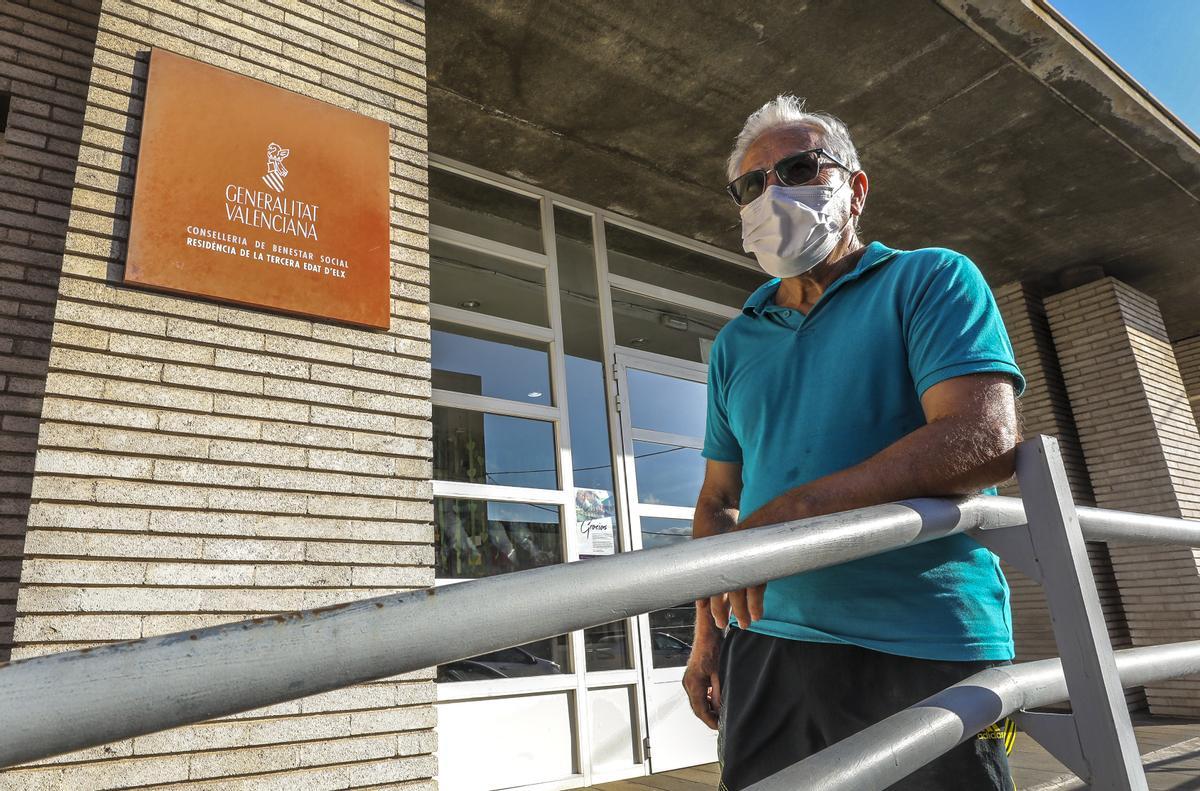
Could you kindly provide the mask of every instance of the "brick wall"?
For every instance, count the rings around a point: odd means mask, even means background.
[[[1169,339],[1154,300],[1110,277],[1045,299],[1046,309],[1098,506],[1191,519],[1200,518],[1200,438]],[[1200,638],[1200,618],[1196,617],[1195,602],[1200,601],[1200,574],[1191,548],[1113,544],[1110,551],[1134,645],[1146,645]],[[1160,683],[1146,687],[1152,713],[1186,716],[1200,714],[1200,681],[1185,679]]]
[[[15,658],[359,598],[432,583],[424,10],[401,0],[355,3],[181,0],[103,1],[58,292],[17,610]],[[380,119],[392,125],[392,323],[389,333],[372,332],[120,286],[149,47],[158,46]],[[422,672],[83,752],[0,774],[0,786],[19,788],[92,788],[170,783],[201,787],[288,788],[360,787],[433,788],[432,674]]]
[[[1184,385],[1196,420],[1200,424],[1200,335],[1174,343],[1174,351]]]
[[[1075,503],[1086,506],[1095,505],[1091,484],[1041,296],[1017,281],[995,289],[995,295],[1013,346],[1018,365],[1027,379],[1027,389],[1019,403],[1025,437],[1044,434],[1057,437]],[[1008,564],[1002,563],[1012,594],[1011,602],[1018,662],[1059,656],[1043,589],[1039,585]],[[1092,573],[1095,580],[1111,641],[1115,648],[1128,647],[1132,644],[1107,544],[1090,541],[1087,546]],[[1127,691],[1127,700],[1132,708],[1145,706],[1144,695],[1139,688]],[[1001,495],[1020,496],[1019,489],[1014,479],[1001,489]]]
[[[1026,378],[1027,388],[1020,402],[1024,436],[1044,434],[1057,437],[1075,502],[1087,507],[1095,503],[1090,480],[1041,297],[1021,283],[1011,283],[995,290],[995,295],[1013,345],[1018,364]],[[1019,657],[1022,661],[1058,656],[1042,588],[1005,564],[1013,592],[1013,610]],[[1116,647],[1130,646],[1128,631],[1107,547],[1104,543],[1089,543],[1088,552],[1110,635]],[[1014,480],[1002,488],[1001,494],[1020,497],[1019,488]]]
[[[32,482],[38,418],[41,411],[54,309],[96,28],[99,0],[70,4],[10,2],[0,3],[0,92],[11,95],[0,157],[0,662],[9,659],[20,564]]]

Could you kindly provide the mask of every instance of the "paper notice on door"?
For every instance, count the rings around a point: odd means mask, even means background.
[[[575,492],[576,522],[579,533],[579,555],[581,559],[610,555],[616,553],[615,522],[611,492],[604,490],[577,488]]]

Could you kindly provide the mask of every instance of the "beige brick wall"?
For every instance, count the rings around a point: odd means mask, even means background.
[[[1095,505],[1091,483],[1041,297],[1023,283],[1010,283],[995,290],[995,295],[1013,345],[1018,364],[1026,378],[1027,388],[1020,402],[1023,429],[1026,436],[1046,434],[1057,438],[1075,501],[1079,505]],[[1005,565],[1013,591],[1013,610],[1019,660],[1034,660],[1058,655],[1042,588],[1017,571]],[[1088,548],[1091,565],[1114,646],[1125,647],[1130,645],[1128,630],[1107,547],[1104,543],[1090,543]],[[1002,494],[1020,496],[1015,480],[1002,488]]]
[[[9,659],[20,565],[32,483],[38,419],[41,412],[55,303],[98,14],[99,0],[61,5],[35,2],[0,2],[0,90],[12,96],[0,157],[0,662]]]
[[[1091,484],[1041,296],[1018,281],[998,288],[994,292],[1014,349],[1018,365],[1026,377],[1027,389],[1020,402],[1024,436],[1046,434],[1057,438],[1075,501],[1080,505],[1095,505]],[[1059,656],[1043,589],[1008,563],[1002,563],[1012,594],[1011,602],[1018,662]],[[1111,641],[1116,649],[1132,646],[1127,623],[1107,544],[1090,541],[1087,546],[1092,573],[1095,580]],[[1128,702],[1133,709],[1145,707],[1145,696],[1139,687],[1126,692]],[[1021,496],[1015,480],[1000,489],[1003,495]]]
[[[1200,519],[1200,440],[1173,351],[1154,300],[1111,277],[1045,299],[1046,309],[1098,506],[1193,519]],[[1195,605],[1200,599],[1200,580],[1195,553],[1187,548],[1113,544],[1110,551],[1134,646],[1200,638],[1200,622]],[[1187,679],[1160,683],[1146,688],[1152,713],[1192,716],[1200,714],[1200,681]]]
[[[1174,343],[1174,350],[1181,375],[1195,419],[1200,423],[1200,335]]]
[[[424,11],[402,0],[357,0],[353,3],[183,0],[103,1],[56,306],[17,612],[14,656],[22,657],[358,598],[432,584]],[[383,120],[392,125],[392,325],[385,334],[120,286],[149,47],[162,47]],[[174,731],[147,736],[0,774],[4,788],[94,788],[172,783],[210,788],[434,787],[432,673],[421,672]]]
[[[1046,385],[1045,344],[1035,325],[1035,313],[1041,304],[1028,294],[1025,286],[1017,281],[995,289],[994,294],[1012,344],[1018,366],[1026,378],[1027,388],[1019,403],[1025,434],[1047,433],[1057,435],[1058,415],[1053,408],[1052,394]],[[1058,655],[1044,594],[1040,586],[1007,562],[1002,561],[1002,567],[1010,587],[1017,661],[1030,661]],[[1010,496],[1021,496],[1015,479],[1000,487],[1000,494]],[[1073,467],[1070,471],[1073,490],[1082,480],[1090,494],[1090,483]]]

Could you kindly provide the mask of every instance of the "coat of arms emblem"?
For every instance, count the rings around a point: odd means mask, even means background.
[[[283,148],[273,141],[267,148],[267,173],[261,178],[265,183],[277,192],[281,192],[285,190],[283,179],[289,174],[282,161],[290,154],[290,149]]]

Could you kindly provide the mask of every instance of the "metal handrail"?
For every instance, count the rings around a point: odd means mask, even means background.
[[[915,499],[693,541],[674,546],[549,567],[430,589],[17,661],[0,668],[0,710],[6,725],[0,740],[0,768],[274,704],[469,657],[803,572],[823,568],[966,531],[987,531],[1026,525],[1023,501],[1005,497],[977,497],[964,500]],[[1085,538],[1200,545],[1200,524],[1176,519],[1079,508],[1079,519]]]
[[[675,546],[621,554],[345,604],[16,661],[0,668],[0,716],[6,724],[0,739],[0,767],[211,719],[428,667],[609,622],[703,597],[928,541],[971,529],[1015,525],[1025,521],[1019,505],[981,497],[958,502],[934,499],[911,500],[692,541]]]

